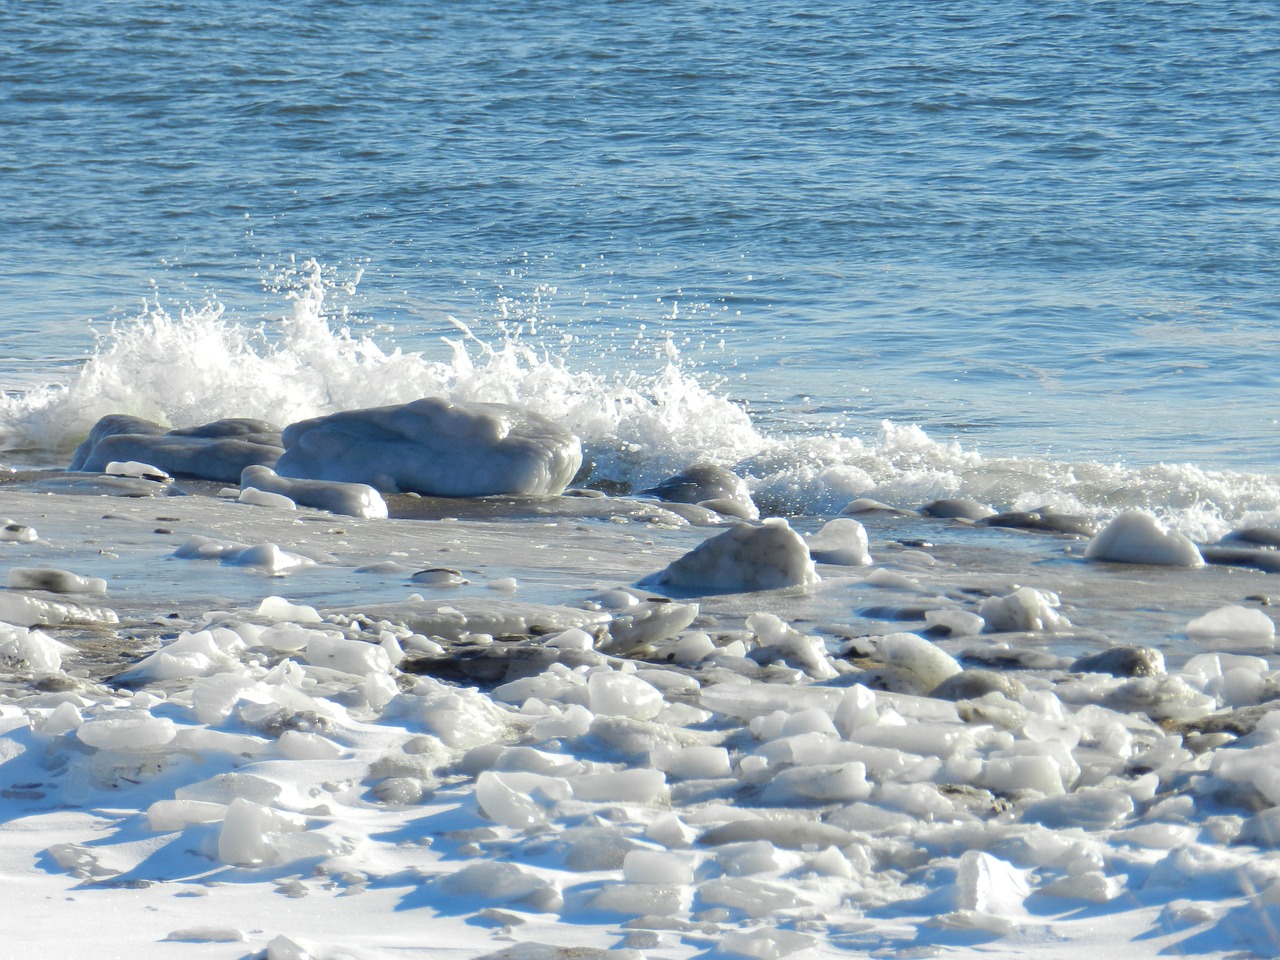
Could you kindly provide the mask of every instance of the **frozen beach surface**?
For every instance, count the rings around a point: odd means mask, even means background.
[[[504,494],[557,495],[566,488],[583,463],[579,439],[550,420],[522,408],[505,404],[455,402],[437,398],[425,398],[404,405],[352,410],[291,424],[283,432],[284,453],[274,467],[282,477],[363,483],[388,492],[414,492],[425,495],[467,497]]]
[[[1093,960],[1100,948],[1130,960],[1155,954],[1274,956],[1280,820],[1278,672],[1271,667],[1274,621],[1254,596],[1271,584],[1262,571],[1083,563],[1077,542],[922,516],[866,511],[835,547],[875,554],[874,567],[828,563],[817,580],[807,546],[822,523],[742,525],[721,532],[658,522],[642,513],[507,515],[411,520],[263,509],[216,496],[144,499],[55,496],[9,485],[2,491],[15,524],[39,520],[40,538],[3,542],[8,588],[0,591],[0,859],[19,955],[90,956],[105,937],[140,960],[183,958],[671,957],[1016,956]],[[657,568],[699,591],[697,602],[660,597],[636,585]]]

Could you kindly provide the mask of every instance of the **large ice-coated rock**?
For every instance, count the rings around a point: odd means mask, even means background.
[[[100,419],[77,449],[69,470],[104,473],[110,463],[135,461],[157,467],[171,474],[234,483],[238,482],[242,471],[249,465],[273,465],[282,452],[277,428],[263,421],[240,418],[226,419],[195,427],[166,431],[163,426],[140,418],[123,415],[109,415]]]
[[[285,451],[274,467],[278,475],[287,477],[365,483],[385,492],[414,492],[433,496],[559,495],[581,467],[582,453],[579,439],[551,420],[516,406],[492,403],[460,403],[438,398],[424,398],[407,404],[347,411],[292,424],[283,431]]]
[[[1086,559],[1101,561],[1193,567],[1203,567],[1205,562],[1194,543],[1181,534],[1167,529],[1151,515],[1140,511],[1129,511],[1119,515],[1091,541],[1084,553]]]
[[[758,526],[740,524],[704,542],[641,583],[651,586],[663,586],[689,592],[725,593],[757,591],[813,584],[820,580],[804,539],[782,518],[770,518]]]

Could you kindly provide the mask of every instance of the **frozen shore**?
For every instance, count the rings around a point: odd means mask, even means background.
[[[244,958],[567,957],[818,956],[1037,955],[1275,955],[1280,866],[1275,837],[1280,732],[1270,607],[1275,575],[1236,567],[1187,568],[1085,561],[1088,539],[891,512],[859,513],[873,563],[816,564],[818,579],[789,589],[659,596],[652,577],[725,528],[693,526],[658,503],[604,498],[445,500],[389,496],[390,520],[236,503],[211,485],[181,483],[193,496],[124,497],[54,472],[17,476],[0,489],[0,513],[12,521],[1,547],[11,588],[0,592],[0,789],[0,891],[21,923],[9,939],[14,955]]]

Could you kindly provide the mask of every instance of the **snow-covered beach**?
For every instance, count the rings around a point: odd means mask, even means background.
[[[5,821],[0,830],[5,900],[23,921],[7,942],[9,954],[59,956],[339,958],[619,956],[1033,955],[1056,958],[1167,953],[1268,956],[1276,952],[1275,753],[1280,736],[1272,667],[1271,574],[1243,567],[1101,562],[1084,558],[1093,538],[853,505],[847,517],[794,519],[819,561],[794,587],[747,590],[752,549],[737,552],[713,590],[654,577],[707,554],[690,551],[742,522],[647,498],[594,497],[443,499],[389,494],[390,518],[358,518],[243,496],[235,486],[50,472],[13,474],[1,489],[10,587],[1,594]],[[838,527],[840,551],[816,536],[828,518],[862,527],[867,544]]]

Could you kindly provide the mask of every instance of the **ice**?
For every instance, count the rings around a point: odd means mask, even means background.
[[[848,566],[862,566],[871,564],[872,559],[868,551],[868,539],[866,531],[862,524],[855,520],[847,518],[837,518],[828,522],[818,531],[807,538],[811,558],[818,563]]]
[[[38,540],[38,534],[36,530],[28,525],[16,522],[8,518],[0,518],[0,542],[11,542],[28,543]]]
[[[127,477],[165,483],[172,481],[172,477],[165,471],[151,464],[134,461],[114,461],[107,464],[103,472],[109,476]]]
[[[385,518],[389,515],[386,503],[377,490],[366,484],[319,480],[292,479],[280,476],[268,466],[255,465],[245,468],[240,478],[240,485],[288,498],[297,505],[316,508],[336,514],[365,518]]]
[[[283,835],[304,830],[307,822],[301,815],[272,808],[238,796],[229,803],[218,837],[217,848],[218,858],[225,863],[240,866],[249,866],[281,858],[280,842]]]
[[[642,583],[692,592],[744,592],[812,585],[819,579],[803,538],[794,532],[783,518],[770,518],[758,526],[739,524],[724,532],[707,540]]]
[[[1100,561],[1194,567],[1204,567],[1204,560],[1194,543],[1184,535],[1168,529],[1148,513],[1137,511],[1129,511],[1119,515],[1090,542],[1083,555],[1088,559]]]
[[[242,488],[237,498],[238,502],[250,505],[267,507],[275,509],[296,510],[298,505],[290,498],[281,494],[264,491],[251,486]]]
[[[73,652],[72,648],[52,638],[42,631],[10,626],[6,623],[0,623],[0,667],[17,673],[46,674],[58,673],[62,669],[63,657]]]
[[[985,622],[985,632],[1030,631],[1056,632],[1071,627],[1070,621],[1058,611],[1060,600],[1055,593],[1023,587],[1004,597],[992,597],[983,601],[979,608],[979,614]]]
[[[174,739],[178,729],[169,718],[152,716],[147,710],[135,709],[117,711],[89,718],[76,729],[78,740],[87,746],[102,750],[146,750],[162,747]]]
[[[112,462],[137,461],[157,467],[169,474],[226,482],[238,482],[244,467],[256,464],[271,466],[282,453],[278,430],[264,421],[241,419],[221,420],[198,427],[167,431],[158,424],[130,416],[110,415],[100,419],[75,453],[69,468],[74,471],[104,472]]]
[[[697,603],[682,603],[659,600],[633,598],[635,602],[614,613],[608,625],[609,638],[608,651],[612,653],[629,653],[677,634],[692,623],[700,611]]]
[[[628,852],[625,857],[622,868],[624,879],[631,883],[648,884],[688,884],[693,882],[694,875],[693,864],[689,857],[673,853],[639,849]]]
[[[1232,604],[1214,610],[1189,622],[1186,627],[1187,637],[1197,640],[1210,640],[1214,639],[1245,643],[1264,643],[1269,647],[1275,640],[1275,624],[1264,611],[1254,608],[1246,608]]]
[[[66,599],[53,600],[22,593],[0,592],[0,622],[18,626],[78,624],[114,624],[120,621],[115,611],[109,608]]]
[[[996,916],[1019,916],[1023,914],[1023,903],[1030,891],[1025,875],[1007,862],[984,852],[969,851],[960,858],[955,885],[956,907],[961,910],[968,910]]]
[[[949,677],[961,672],[961,666],[954,658],[932,643],[917,635],[904,632],[881,637],[879,641],[879,655],[888,668],[908,676],[914,680],[920,692],[926,693],[931,691]]]
[[[748,932],[734,932],[725,935],[717,946],[715,953],[722,955],[752,958],[756,960],[777,960],[816,945],[816,937],[790,930],[778,929],[761,929]]]
[[[94,577],[85,577],[66,571],[48,568],[34,568],[12,567],[8,575],[8,586],[12,589],[41,590],[54,593],[70,594],[74,593],[105,594],[107,590],[107,584],[105,579]]]
[[[480,496],[506,494],[555,496],[564,491],[582,463],[580,440],[558,425],[534,412],[506,404],[454,402],[438,398],[424,398],[405,405],[345,411],[289,425],[282,434],[285,451],[274,468],[283,477],[368,484],[382,491],[399,491],[441,496]]]

